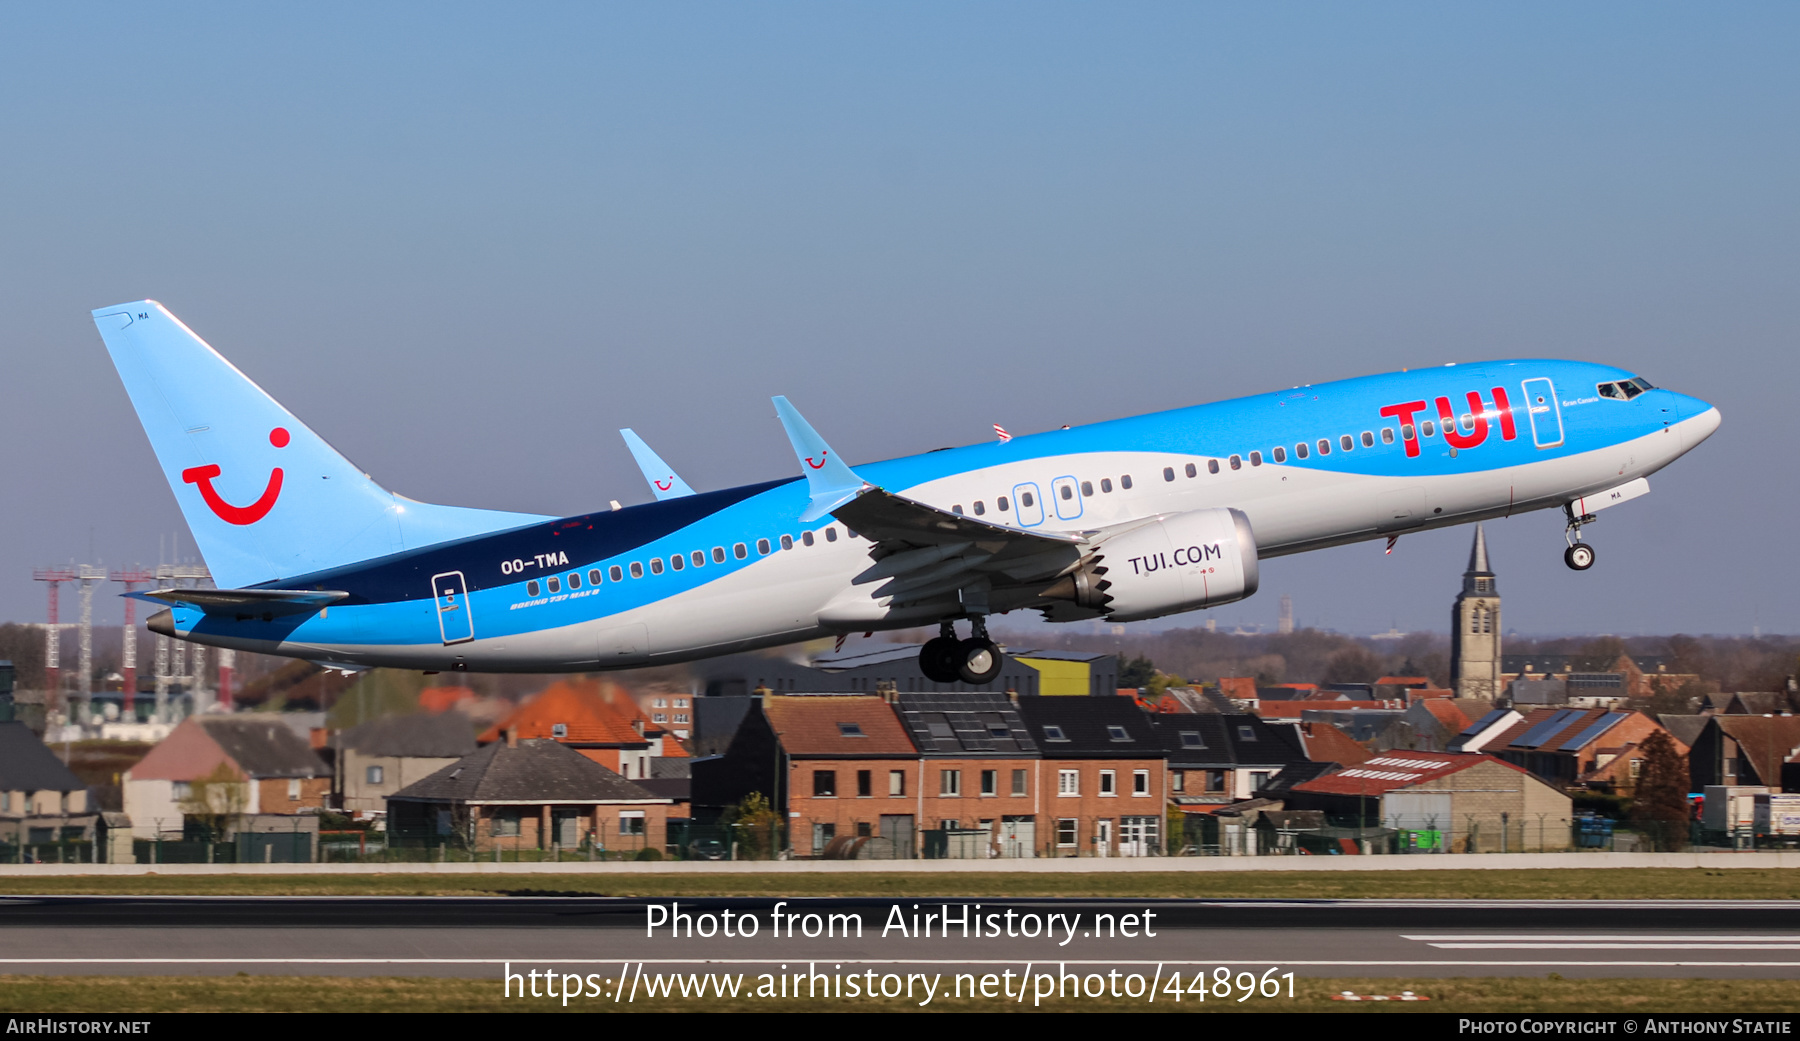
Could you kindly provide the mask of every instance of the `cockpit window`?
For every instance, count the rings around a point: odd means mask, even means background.
[[[1630,400],[1647,391],[1655,389],[1653,385],[1641,378],[1636,377],[1626,380],[1598,384],[1599,397],[1617,400]]]

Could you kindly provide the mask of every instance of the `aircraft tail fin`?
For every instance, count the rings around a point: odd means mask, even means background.
[[[658,501],[694,495],[693,489],[675,473],[647,443],[630,428],[622,428],[620,432],[645,478],[652,486],[654,496]]]
[[[96,309],[94,319],[214,581],[221,587],[245,587],[337,567],[410,549],[545,520],[540,516],[416,503],[380,487],[154,300]]]

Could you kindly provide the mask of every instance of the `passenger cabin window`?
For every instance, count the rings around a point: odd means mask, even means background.
[[[555,577],[552,577],[547,580],[548,591],[553,594],[561,592],[561,585],[559,579]]]
[[[1364,430],[1361,434],[1361,442],[1364,447],[1373,447],[1374,439],[1371,432]]]
[[[1084,480],[1081,484],[1081,492],[1084,497],[1091,497],[1094,493],[1094,489],[1092,483]]]
[[[748,550],[746,544],[742,543],[736,543],[733,547],[733,554],[736,559],[742,560],[747,558],[748,554]]]
[[[1287,457],[1284,447],[1278,446],[1272,450],[1272,458],[1275,463],[1285,463]]]
[[[757,550],[759,555],[768,555],[771,551],[771,544],[768,539],[764,538],[757,541]]]
[[[1393,429],[1384,427],[1381,431],[1381,437],[1384,444],[1392,444],[1394,441],[1394,433]]]
[[[1411,441],[1416,439],[1416,432],[1414,426],[1410,423],[1402,425],[1401,429],[1402,437],[1406,440]]]
[[[1330,441],[1326,439],[1322,439],[1317,442],[1318,452],[1322,457],[1330,454],[1331,448]]]
[[[1007,496],[1002,495],[997,498],[997,507],[1002,512],[1007,512],[1010,508],[1009,501]]]
[[[1133,486],[1132,478],[1129,474],[1120,476],[1120,487],[1124,490],[1130,490]]]
[[[825,530],[825,537],[828,542],[834,542],[838,540],[837,528],[828,526]]]
[[[609,576],[612,582],[618,582],[623,580],[623,572],[620,566],[614,565],[609,568]]]
[[[804,545],[809,547],[815,545],[815,538],[812,531],[804,531],[802,534],[802,541]]]
[[[1252,451],[1249,455],[1250,462],[1253,467],[1262,465],[1262,456],[1260,451]]]
[[[570,573],[567,577],[567,582],[569,590],[577,590],[581,588],[581,578],[579,573]]]
[[[1351,451],[1354,447],[1354,439],[1348,434],[1340,436],[1340,446],[1343,451]]]
[[[1074,496],[1074,490],[1072,486],[1064,484],[1059,487],[1059,493],[1062,499],[1066,501],[1072,500]]]
[[[1103,493],[1111,493],[1113,490],[1113,483],[1110,478],[1103,478],[1100,483],[1100,488]]]
[[[706,562],[706,556],[704,551],[693,551],[690,555],[693,566],[697,568],[703,566]]]
[[[1208,459],[1208,471],[1212,474],[1218,474],[1220,471],[1219,461],[1216,459]]]
[[[1185,465],[1185,474],[1188,478],[1192,478],[1196,477],[1198,472],[1195,464],[1190,462]]]
[[[1309,455],[1309,451],[1308,446],[1304,443],[1297,443],[1295,447],[1295,454],[1298,459],[1306,459]]]
[[[658,575],[662,574],[664,570],[664,566],[662,558],[652,558],[650,562],[650,570],[653,575]]]
[[[588,573],[588,581],[591,586],[597,586],[602,584],[602,574],[599,568],[591,569]]]
[[[1436,430],[1434,421],[1430,420],[1426,420],[1421,424],[1423,437],[1429,437],[1434,436]]]
[[[793,538],[789,535],[784,534],[780,538],[780,544],[783,550],[792,550],[794,543]]]
[[[722,547],[713,547],[711,551],[712,560],[716,563],[724,563],[726,558],[725,552]]]
[[[644,576],[643,565],[639,562],[632,562],[629,567],[630,572],[632,579],[639,579]]]
[[[678,571],[683,570],[685,566],[685,557],[681,554],[677,553],[672,555],[669,559],[670,566],[673,570]]]
[[[1173,482],[1175,479],[1175,473],[1173,467],[1165,467],[1162,472],[1166,482]]]
[[[958,516],[964,516],[964,507],[960,504],[954,504],[951,509],[952,513]]]
[[[1022,492],[1020,496],[1021,505],[1026,508],[1030,508],[1034,506],[1035,502],[1032,492]]]
[[[528,580],[526,589],[527,595],[534,598],[540,595],[540,587],[537,580]]]
[[[1231,455],[1228,460],[1230,468],[1233,470],[1240,470],[1242,465],[1240,456],[1235,455]]]
[[[984,502],[980,500],[976,500],[973,504],[973,511],[976,516],[981,516],[985,515],[986,509]]]

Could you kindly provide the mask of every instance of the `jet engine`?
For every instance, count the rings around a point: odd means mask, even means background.
[[[1259,583],[1258,555],[1254,534],[1246,516],[1236,509],[1216,508],[1163,516],[1104,538],[1077,571],[1062,578],[1040,595],[1048,599],[1069,601],[1121,622],[1152,618],[1240,600],[1255,594]]]

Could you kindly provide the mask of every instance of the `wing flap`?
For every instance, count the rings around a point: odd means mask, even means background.
[[[137,599],[170,606],[182,606],[200,610],[208,614],[265,613],[282,614],[310,613],[349,597],[349,592],[325,590],[213,589],[165,588],[127,594]]]

